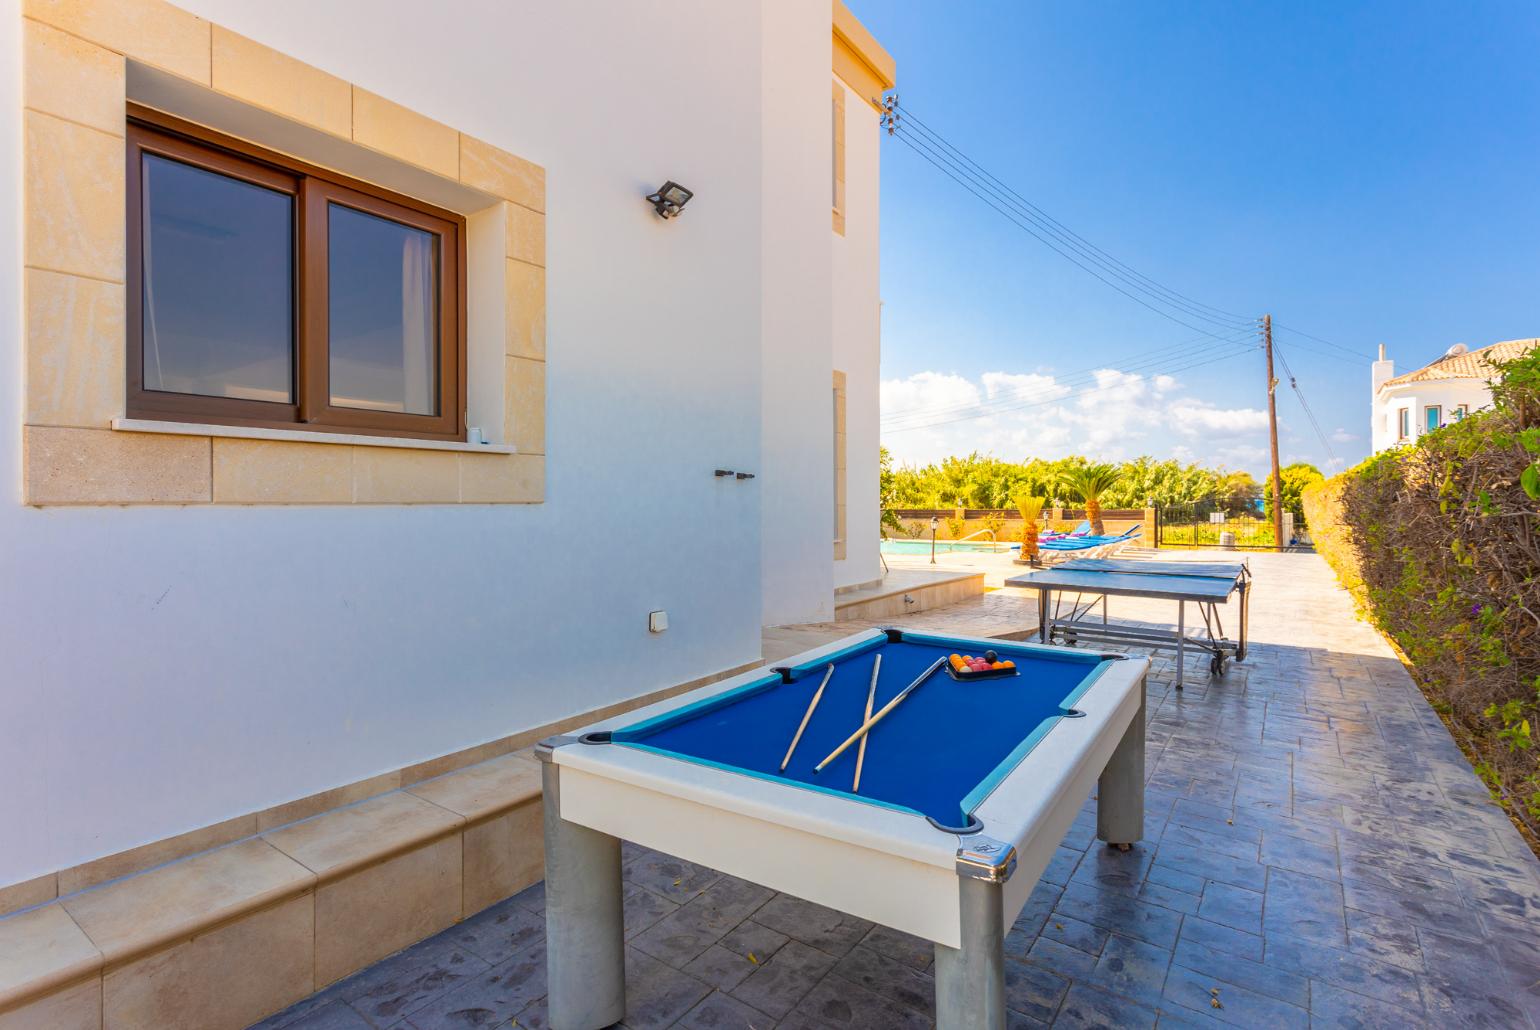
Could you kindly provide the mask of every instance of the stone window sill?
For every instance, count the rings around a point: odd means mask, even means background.
[[[428,450],[503,455],[518,453],[516,447],[510,444],[479,444],[464,442],[265,428],[124,418],[115,418],[111,424],[114,431],[190,436],[375,447],[418,450]]]

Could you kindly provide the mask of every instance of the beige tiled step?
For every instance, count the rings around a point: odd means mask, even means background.
[[[211,1029],[243,1027],[364,966],[473,914],[540,879],[543,859],[539,765],[526,749],[92,888],[0,919],[0,1030],[40,1027],[88,1030],[114,1026]]]
[[[949,570],[943,571],[893,569],[876,585],[836,596],[836,621],[890,618],[946,606],[982,594],[986,588],[982,572]]]

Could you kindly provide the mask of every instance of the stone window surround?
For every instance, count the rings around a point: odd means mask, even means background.
[[[848,476],[847,453],[847,374],[835,369],[832,380],[833,384],[834,452],[833,456],[834,474],[834,513],[835,523],[834,560],[844,560],[847,556],[847,482]]]
[[[25,360],[24,499],[31,505],[539,503],[544,499],[545,427],[545,176],[542,168],[159,0],[24,0],[23,23]],[[467,220],[468,306],[468,425],[480,428],[492,445],[429,446],[429,441],[287,431],[259,434],[231,427],[175,426],[124,418],[126,262],[124,179],[126,105],[130,100],[463,214]]]
[[[845,89],[837,78],[833,83],[832,97],[833,147],[833,191],[832,226],[835,233],[844,237],[846,230],[846,148],[845,144],[846,128],[846,112]]]

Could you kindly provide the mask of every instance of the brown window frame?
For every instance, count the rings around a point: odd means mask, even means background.
[[[327,170],[311,166],[153,110],[130,104],[127,125],[127,256],[126,413],[130,418],[453,441],[465,440],[466,374],[465,219],[460,215]],[[285,403],[146,390],[143,383],[142,159],[146,152],[291,195],[294,214],[294,356],[293,402]],[[330,403],[328,328],[328,207],[336,203],[438,236],[438,415],[424,415],[342,407]]]

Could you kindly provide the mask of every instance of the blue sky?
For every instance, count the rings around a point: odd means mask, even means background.
[[[897,59],[900,102],[932,129],[1057,220],[1140,273],[1208,305],[1249,316],[1263,314],[1358,352],[1361,360],[1282,329],[1275,336],[1339,461],[1352,464],[1368,453],[1369,359],[1382,341],[1401,372],[1419,367],[1458,341],[1472,346],[1540,334],[1540,7],[1530,3],[933,3],[851,0],[851,7]],[[1266,471],[1262,355],[1223,345],[1140,307],[1051,252],[894,139],[883,139],[882,192],[884,441],[901,461],[921,462],[975,449],[1014,459],[1082,452],[1113,459],[1144,453]],[[1286,382],[1279,391],[1282,460],[1329,465],[1326,451]],[[994,414],[961,421],[979,402]],[[1033,401],[1001,413],[1002,399]]]

